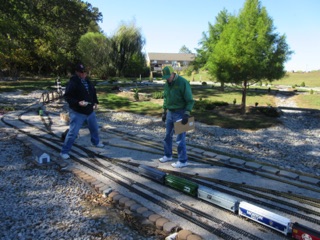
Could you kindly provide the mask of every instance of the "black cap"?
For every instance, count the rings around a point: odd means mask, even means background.
[[[77,64],[75,70],[75,71],[82,72],[82,73],[85,72],[85,68],[83,64]]]

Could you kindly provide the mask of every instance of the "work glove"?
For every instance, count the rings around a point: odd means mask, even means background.
[[[165,122],[166,120],[166,116],[167,114],[165,110],[162,114],[162,121]]]
[[[189,114],[188,116],[188,114],[184,114],[182,118],[181,124],[182,123],[184,125],[188,123]]]

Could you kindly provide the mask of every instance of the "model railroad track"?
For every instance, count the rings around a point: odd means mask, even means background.
[[[263,177],[288,184],[294,186],[299,187],[320,193],[320,189],[318,184],[306,183],[302,183],[293,179],[265,173],[257,170],[245,168],[245,167],[218,161],[211,158],[203,157],[193,153],[189,151],[188,158],[194,162],[205,163],[215,166],[223,167],[237,170],[243,172],[251,173],[251,174]],[[131,134],[126,133],[119,130],[114,129],[110,130],[102,129],[107,133],[116,135],[122,137],[126,140],[134,143],[148,147],[152,149],[161,151],[161,154],[163,154],[162,146],[159,146],[159,143],[153,142],[147,138],[143,139],[144,136]],[[210,149],[202,148],[199,146],[189,145],[187,146],[191,146],[203,149],[203,151],[207,151],[212,153],[216,153]],[[114,144],[113,146],[120,148],[124,146]],[[140,150],[133,147],[129,147],[133,150]],[[154,153],[156,151],[149,151]],[[124,147],[127,148],[127,146]]]
[[[207,164],[215,166],[228,168],[255,175],[271,180],[277,181],[283,183],[315,192],[320,194],[320,187],[316,184],[311,184],[303,183],[284,177],[275,176],[271,174],[268,174],[254,170],[245,168],[244,167],[226,163],[215,160],[197,155],[189,151],[188,158],[195,162]],[[232,182],[223,181],[219,179],[212,178],[212,182],[230,187],[243,191],[243,189],[249,189],[277,196],[278,197],[280,196],[292,200],[298,201],[302,203],[306,203],[316,207],[320,207],[319,199],[315,198],[311,198],[301,195],[295,195],[291,193],[281,192],[265,188],[248,185],[244,183],[243,184],[239,184]],[[148,139],[143,139],[138,135],[130,135],[120,131],[112,129],[113,130],[103,130],[109,134],[113,134],[121,137],[125,140],[140,145],[150,148],[149,152],[156,154],[158,153],[163,154],[163,150],[159,143],[155,143]],[[129,146],[123,146],[119,144],[108,143],[114,147],[125,148],[140,151],[139,147]]]
[[[106,177],[120,185],[126,188],[130,191],[168,210],[177,215],[222,238],[223,239],[234,240],[238,239],[229,234],[226,233],[219,229],[221,225],[239,235],[245,236],[247,239],[258,240],[262,240],[262,239],[240,228],[234,226],[181,202],[169,196],[151,188],[144,184],[139,183],[121,174],[117,171],[112,170],[109,166],[105,166],[102,162],[108,161],[110,163],[118,162],[119,160],[110,158],[103,157],[103,159],[99,159],[96,153],[84,147],[74,144],[75,152],[77,156],[71,156],[74,161]],[[0,119],[3,123],[28,136],[40,143],[56,151],[61,149],[56,145],[62,142],[60,141],[36,135],[17,127],[11,115],[10,120],[6,119],[6,115]],[[42,129],[21,119],[24,112],[19,114],[19,121],[28,126],[49,134],[54,135],[53,133],[42,128]],[[219,228],[212,227],[212,223],[220,224]],[[138,189],[144,189],[150,192],[152,194],[147,194],[146,192]],[[166,199],[166,203],[158,199],[158,197]],[[205,220],[200,221],[199,217],[203,218]],[[119,163],[116,165],[121,166]],[[114,177],[115,174],[118,177]],[[154,195],[158,196],[154,197]],[[212,222],[208,223],[208,221]]]
[[[162,169],[161,171],[180,176],[193,181],[204,186],[235,196],[245,200],[266,206],[272,209],[275,209],[282,212],[295,216],[313,223],[320,224],[320,220],[314,218],[309,216],[311,214],[316,216],[320,216],[320,212],[318,212],[306,207],[303,207],[299,204],[293,204],[287,201],[278,199],[279,198],[273,198],[266,195],[260,194],[258,195],[254,192],[244,189],[237,188],[235,189],[240,190],[244,193],[248,193],[256,197],[250,197],[246,194],[234,193],[236,192],[228,190],[217,186],[216,185],[208,184],[208,182],[213,182],[221,184],[223,181],[225,186],[229,186],[235,184],[230,182],[229,182],[211,178],[204,177],[194,176],[194,174],[190,174]],[[139,172],[135,169],[127,166],[130,165],[138,168],[138,164],[134,163],[128,163],[118,159],[116,165],[122,162],[123,166],[122,167],[129,171],[133,172],[138,174]],[[296,212],[280,206],[267,202],[266,200],[269,200],[273,202],[276,202],[308,214],[309,215],[301,214]],[[315,198],[314,201],[318,201]],[[202,181],[205,180],[206,182]]]
[[[128,170],[138,166],[140,164],[130,163],[117,159],[107,158],[95,153],[90,150],[76,144],[74,146],[86,154],[79,153],[79,151],[75,151],[80,158],[73,156],[73,160],[95,171],[112,180],[154,203],[166,209],[170,209],[171,212],[190,221],[211,232],[225,239],[234,239],[233,237],[205,222],[210,221],[223,226],[241,235],[245,236],[249,239],[261,239],[241,229],[222,221],[196,209],[182,203],[160,192],[140,183],[134,182],[127,177],[117,172],[111,170],[109,166],[105,166],[102,162],[106,161]],[[24,111],[18,116],[19,121],[29,126],[50,134],[56,137],[56,140],[38,136],[17,128],[15,125],[6,121],[4,116],[1,120],[7,125],[20,131],[56,151],[61,150],[56,146],[61,144],[59,138],[61,137],[54,135],[51,131],[51,125],[44,121],[44,128],[40,128],[21,119],[22,115],[28,111]],[[255,195],[256,193],[249,190],[247,184],[245,187],[242,185],[219,180],[211,178],[202,178],[198,176],[190,175],[184,175],[184,177],[191,177],[195,181],[204,184],[203,179],[207,182],[212,182],[216,184],[220,184]],[[268,207],[279,210],[317,224],[320,224],[319,220],[282,208],[270,203]],[[134,187],[133,185],[140,187],[138,188],[146,189],[151,193],[167,200],[174,204],[179,206],[179,208],[172,208],[170,204],[166,204]],[[319,216],[319,212],[313,211],[306,208],[299,207],[299,205],[292,204],[290,207],[296,208],[302,211]],[[266,199],[281,203],[283,202],[274,198],[267,198],[266,195],[259,195],[258,198]],[[191,215],[186,213],[186,211],[197,215],[205,219],[205,221],[201,221],[197,218],[191,217]],[[311,206],[314,202],[317,207],[317,200],[309,198],[304,201],[308,201]],[[136,140],[131,136],[127,136],[122,133],[117,133],[123,135],[125,139]],[[246,199],[262,204],[262,202],[253,198]],[[118,175],[118,178],[112,177],[107,173],[111,171],[113,175]],[[155,147],[147,141],[143,144],[148,146]],[[266,189],[255,188],[255,190],[265,192]],[[87,161],[81,160],[89,158],[87,156],[91,157]],[[206,184],[211,187],[216,188],[216,186]],[[241,198],[245,199],[245,195],[241,195]],[[137,169],[132,171],[138,173]],[[118,179],[123,179],[127,181],[118,180]],[[52,122],[49,117],[49,123]],[[267,202],[263,202],[264,206]],[[285,202],[287,206],[289,202]],[[139,142],[141,144],[141,138]],[[225,189],[222,189],[225,193]]]
[[[319,199],[313,198],[309,198],[304,196],[281,192],[270,189],[246,185],[236,183],[219,179],[197,176],[193,174],[189,174],[161,169],[161,171],[173,174],[179,175],[185,178],[190,179],[198,183],[218,190],[225,193],[236,196],[243,199],[259,204],[266,206],[272,209],[276,209],[283,212],[320,225],[320,220],[314,218],[309,216],[309,214],[316,216],[320,216],[320,212],[310,209],[310,208],[301,206],[301,203],[315,207],[320,208]],[[127,140],[131,140],[135,143],[140,143],[145,146],[148,146],[152,148],[158,147],[148,141],[137,140],[134,136],[127,136],[123,133],[119,133]],[[224,188],[218,187],[216,185],[206,184],[203,180],[214,183],[219,185],[237,190],[244,193],[249,193],[245,195],[233,192]],[[277,205],[266,202],[266,200],[269,200],[292,208],[306,213],[307,215],[298,213],[289,209],[281,207]],[[298,204],[294,204],[287,201],[288,200],[293,200],[299,203]],[[207,161],[196,160],[192,159],[194,161],[205,163],[207,163]],[[318,193],[319,189],[310,188]],[[256,197],[249,199],[248,194]],[[267,194],[271,194],[277,196],[277,197],[271,197]],[[286,200],[281,200],[279,197],[286,198]],[[131,146],[130,149],[138,150]],[[219,166],[225,166],[225,164],[219,164]],[[255,191],[257,191],[261,192],[265,194],[262,194]],[[133,164],[131,163],[124,163],[127,164]],[[112,133],[110,130],[108,133]],[[233,168],[236,166],[230,166]]]
[[[265,188],[257,187],[245,184],[241,184],[233,182],[228,181],[224,181],[220,179],[202,177],[189,174],[185,174],[184,177],[196,179],[201,179],[205,180],[224,186],[238,190],[242,192],[250,193],[258,198],[271,200],[280,203],[285,204],[294,208],[310,213],[310,210],[297,205],[290,204],[286,201],[282,201],[277,198],[274,198],[267,196],[266,193],[274,195],[278,197],[280,196],[290,200],[293,200],[316,207],[320,207],[319,199],[311,198],[306,197],[301,195],[296,195],[289,193],[281,192]],[[110,134],[120,135],[126,140],[131,142],[149,147],[153,149],[148,152],[153,153],[158,153],[153,151],[157,149],[162,152],[162,148],[158,144],[150,142],[149,140],[144,140],[133,135],[126,134],[117,130],[112,131],[106,131]],[[195,158],[191,156],[190,159],[202,163],[211,163],[213,162],[218,164],[218,166],[229,167],[238,170],[243,170],[243,168],[232,165],[204,159]],[[52,122],[50,116],[48,119],[49,125],[42,117],[42,120],[48,132],[52,135],[55,135],[51,132],[51,128]],[[125,146],[126,149],[130,149],[140,151],[140,148],[136,148],[132,146]],[[177,174],[176,171],[171,171],[160,169],[164,171]],[[320,189],[311,188],[312,191],[320,192]],[[260,194],[250,190],[254,190],[265,193],[266,194]],[[252,170],[245,169],[245,172],[248,172],[254,174]],[[110,144],[116,147],[125,147],[120,145]],[[296,186],[306,188],[306,186],[299,184]],[[312,213],[318,217],[320,213],[316,212]],[[131,163],[124,162],[128,164],[133,164]],[[81,148],[85,151],[87,149]],[[144,149],[145,152],[149,150]],[[32,123],[31,126],[35,126]],[[140,164],[136,164],[136,168],[137,166]],[[184,175],[181,172],[180,175]],[[104,156],[99,156],[102,158]],[[270,179],[270,176],[267,177]],[[28,124],[27,122],[24,123]],[[287,181],[284,182],[287,183]],[[223,191],[223,189],[220,190]]]

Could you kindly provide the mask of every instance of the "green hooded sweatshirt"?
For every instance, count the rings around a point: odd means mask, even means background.
[[[185,109],[186,112],[189,116],[194,104],[194,102],[191,89],[190,84],[186,79],[176,74],[173,80],[170,84],[166,81],[164,88],[164,96],[163,109],[166,110],[168,109],[171,110]]]

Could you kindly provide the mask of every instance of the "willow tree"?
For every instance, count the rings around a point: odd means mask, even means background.
[[[259,0],[247,0],[243,8],[237,16],[230,17],[230,20],[221,33],[218,41],[213,47],[213,53],[209,58],[210,71],[217,79],[222,78],[227,82],[242,85],[242,96],[241,107],[242,113],[245,113],[247,88],[251,84],[264,80],[273,81],[282,78],[285,74],[284,64],[289,58],[292,53],[286,41],[286,36],[276,33],[273,24],[273,20],[268,15],[266,8],[262,7]]]
[[[129,64],[132,59],[136,56],[140,56],[142,52],[143,47],[145,43],[145,41],[139,29],[132,23],[128,25],[122,24],[118,29],[114,36],[111,37],[111,49],[112,49],[110,58],[116,70],[118,76],[123,76],[126,68]]]

